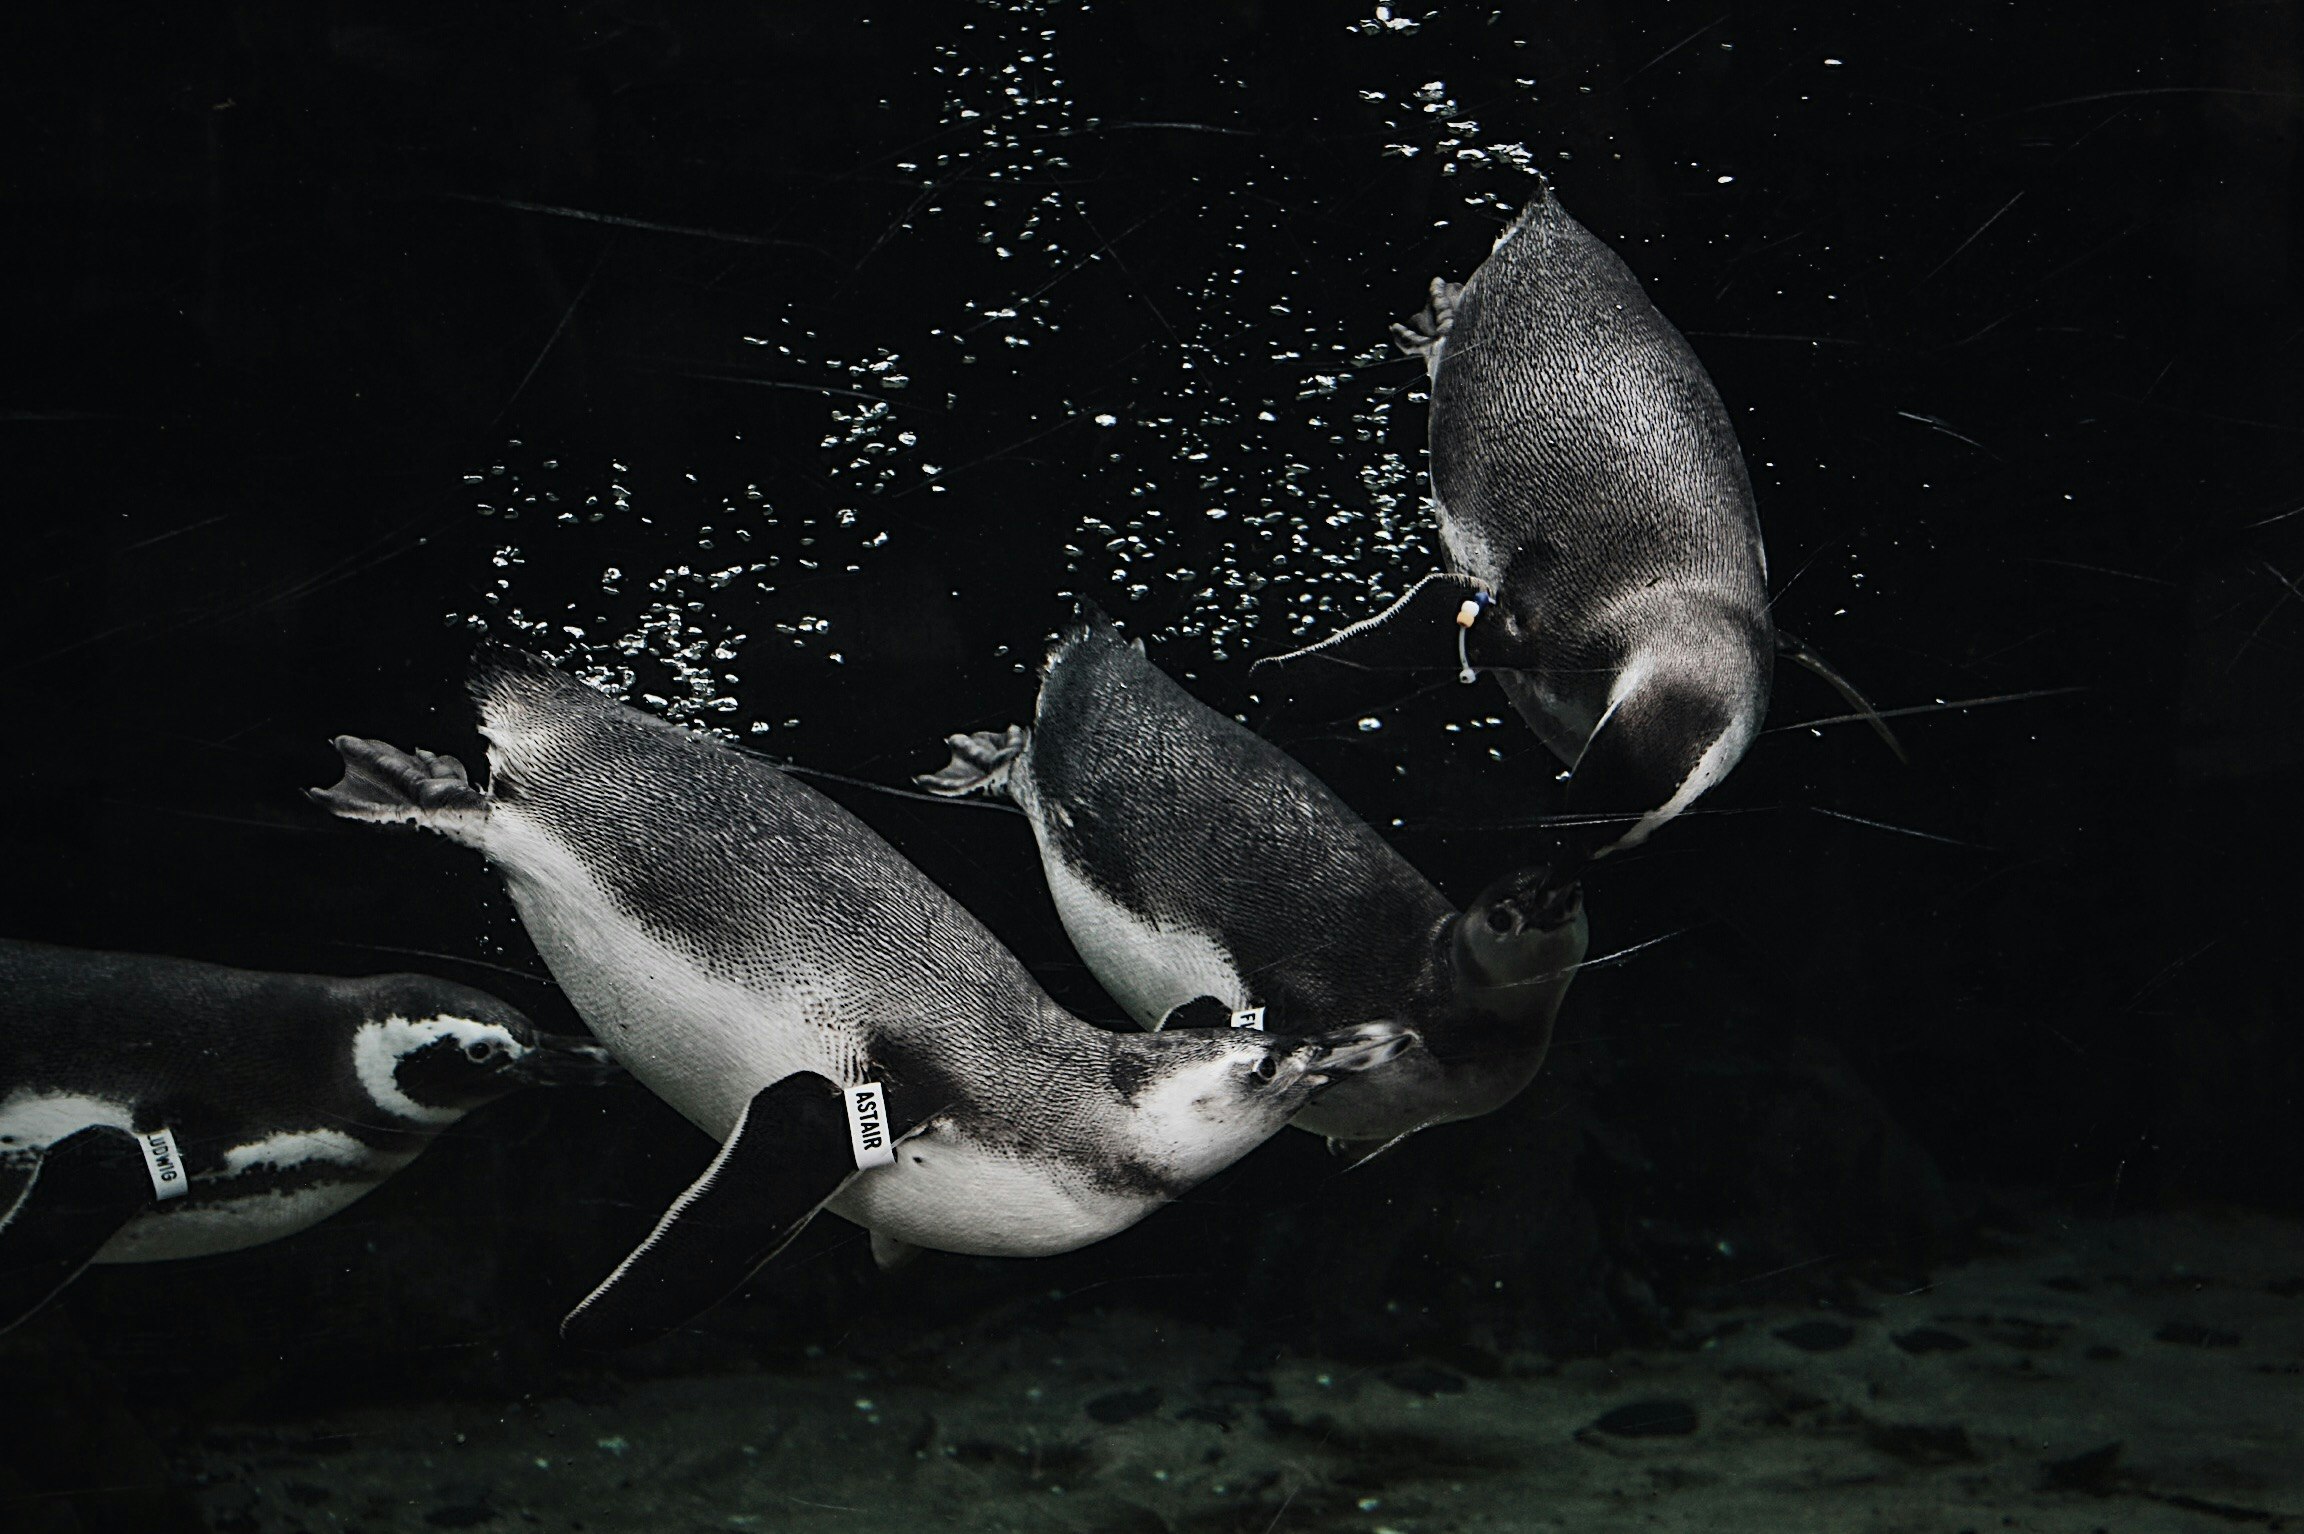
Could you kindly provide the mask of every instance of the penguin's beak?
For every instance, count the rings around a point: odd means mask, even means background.
[[[1552,932],[1572,922],[1581,910],[1582,895],[1577,876],[1581,864],[1553,862],[1535,865],[1507,875],[1488,886],[1466,914],[1465,920],[1485,922],[1488,929],[1504,937],[1524,932]]]
[[[1304,1046],[1313,1053],[1306,1069],[1306,1077],[1320,1084],[1386,1064],[1418,1041],[1418,1033],[1393,1021],[1379,1021],[1333,1030],[1307,1039]]]
[[[577,1086],[600,1085],[620,1078],[626,1073],[605,1048],[591,1041],[570,1036],[540,1035],[536,1046],[507,1068],[507,1075],[524,1085]]]

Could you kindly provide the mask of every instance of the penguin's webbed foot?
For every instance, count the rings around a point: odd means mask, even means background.
[[[925,791],[945,797],[960,797],[977,793],[995,797],[1006,794],[1010,769],[1029,742],[1028,732],[1022,727],[1013,725],[1004,730],[950,735],[946,742],[952,753],[950,762],[937,772],[915,775],[914,782]]]
[[[1463,285],[1435,277],[1430,284],[1428,307],[1408,321],[1392,325],[1391,332],[1396,345],[1405,353],[1424,357],[1428,363],[1432,362],[1439,342],[1447,336],[1452,326],[1455,307]]]
[[[343,777],[332,787],[305,790],[312,800],[341,818],[384,823],[436,824],[439,817],[464,812],[485,813],[485,797],[471,785],[466,769],[456,757],[422,750],[404,751],[387,743],[345,735],[332,741],[343,762]]]

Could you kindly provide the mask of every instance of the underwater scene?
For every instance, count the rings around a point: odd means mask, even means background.
[[[0,1534],[1044,1530],[1094,1534],[1434,1534],[1561,1529],[1813,1534],[2304,1530],[2304,1072],[2297,959],[2304,835],[2304,5],[1789,4],[947,0],[841,6],[195,4],[17,8],[6,21],[9,483],[0,944]]]

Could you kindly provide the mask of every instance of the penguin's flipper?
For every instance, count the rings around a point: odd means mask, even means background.
[[[1446,337],[1452,326],[1456,303],[1461,294],[1463,285],[1435,277],[1430,284],[1428,307],[1409,321],[1392,325],[1391,331],[1395,344],[1405,353],[1423,357],[1429,365],[1436,368],[1440,342]]]
[[[41,1151],[36,1148],[19,1148],[0,1153],[0,1233],[4,1233],[7,1227],[21,1210],[37,1180]]]
[[[857,1172],[844,1089],[819,1074],[799,1071],[755,1093],[707,1171],[671,1204],[648,1238],[562,1320],[562,1337],[585,1347],[615,1347],[653,1340],[701,1314],[732,1293],[780,1251]],[[906,1110],[918,1094],[895,1089],[888,1092],[886,1135],[890,1143],[900,1140],[930,1114]]]
[[[870,1250],[876,1268],[883,1272],[893,1271],[908,1265],[917,1259],[924,1249],[878,1230],[870,1232]]]
[[[153,1203],[153,1186],[135,1135],[124,1129],[99,1125],[84,1128],[50,1145],[33,1158],[11,1158],[13,1197],[0,1193],[9,1206],[0,1215],[0,1332],[8,1331],[37,1311],[77,1276],[120,1228]]]
[[[305,790],[310,799],[341,818],[389,824],[400,823],[425,826],[457,840],[474,841],[487,816],[487,798],[471,784],[464,765],[455,757],[423,750],[403,751],[385,742],[344,735],[331,742],[343,761],[343,776],[330,788]]]
[[[947,766],[933,773],[916,775],[913,782],[927,792],[951,798],[977,793],[990,797],[1009,797],[1009,775],[1012,765],[1029,745],[1029,731],[1013,724],[1005,730],[952,735],[946,739],[953,756]]]
[[[1860,715],[1900,761],[1908,765],[1910,758],[1897,737],[1877,710],[1861,692],[1799,637],[1779,628],[1776,632],[1777,649],[1780,654],[1793,660],[1821,678],[1837,692],[1853,711]]]
[[[1425,1126],[1420,1125],[1385,1140],[1350,1140],[1328,1137],[1325,1142],[1329,1153],[1345,1161],[1344,1170],[1356,1170],[1388,1152]]]

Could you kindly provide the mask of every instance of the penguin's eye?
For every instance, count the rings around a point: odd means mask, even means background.
[[[467,1058],[476,1063],[484,1062],[491,1058],[495,1052],[494,1047],[486,1042],[474,1042],[465,1046],[464,1053]]]
[[[1260,1082],[1271,1082],[1277,1074],[1277,1066],[1273,1056],[1267,1055],[1260,1059],[1252,1069],[1255,1076]]]

